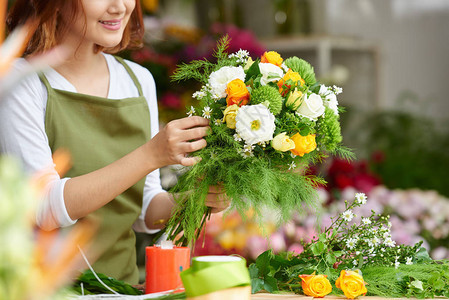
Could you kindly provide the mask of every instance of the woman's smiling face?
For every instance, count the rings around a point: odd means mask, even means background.
[[[63,38],[67,41],[70,41],[79,45],[98,45],[107,48],[114,47],[120,43],[122,39],[124,30],[136,5],[136,0],[80,0],[83,7],[78,13],[66,36]]]

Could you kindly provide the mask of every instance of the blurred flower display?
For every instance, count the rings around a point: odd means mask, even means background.
[[[236,253],[245,257],[250,261],[255,260],[259,254],[269,249],[273,249],[275,253],[286,251],[302,253],[304,243],[309,243],[317,234],[321,230],[330,225],[331,217],[345,209],[345,201],[353,200],[358,191],[352,186],[343,188],[340,192],[340,198],[327,205],[323,205],[322,211],[317,214],[310,212],[301,215],[297,215],[288,223],[280,227],[268,219],[264,224],[256,224],[249,216],[246,220],[242,220],[237,212],[233,212],[225,217],[214,215],[207,224],[205,234],[197,241],[195,250],[198,255]],[[433,259],[449,259],[449,200],[434,191],[425,191],[417,189],[401,190],[390,190],[380,184],[371,188],[367,195],[369,199],[365,204],[352,210],[351,216],[346,216],[351,223],[359,223],[367,220],[372,211],[385,216],[390,216],[391,228],[391,239],[398,244],[413,246],[420,241],[424,241],[423,245],[429,252]],[[323,204],[327,202],[330,197],[329,192],[320,187],[319,192]],[[271,214],[267,212],[267,217]]]

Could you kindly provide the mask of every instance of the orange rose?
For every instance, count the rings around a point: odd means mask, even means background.
[[[353,299],[358,296],[363,294],[364,296],[367,292],[366,286],[362,276],[358,272],[352,271],[342,270],[339,277],[335,283],[336,287],[342,290],[348,299]]]
[[[316,149],[317,145],[316,144],[315,138],[315,134],[312,134],[307,136],[303,136],[298,133],[297,133],[291,137],[295,144],[295,148],[291,150],[290,150],[293,154],[301,156],[312,151]]]
[[[327,280],[327,275],[299,275],[302,281],[302,288],[305,295],[318,298],[321,298],[328,294],[332,291],[332,287],[328,279]]]
[[[304,79],[301,77],[299,73],[295,72],[294,72],[290,69],[289,69],[282,79],[279,81],[278,82],[279,91],[284,97],[286,92],[287,93],[289,89],[293,88],[292,87],[288,85],[287,86],[288,89],[284,90],[283,87],[285,81],[292,80],[295,84],[295,86],[298,85],[298,81],[300,86],[303,86],[305,83]]]
[[[270,52],[266,52],[262,55],[261,60],[262,63],[270,63],[275,65],[279,67],[281,67],[283,60],[279,53],[278,53],[274,51],[268,51]]]
[[[250,94],[244,82],[240,79],[235,79],[230,82],[227,85],[226,91],[227,95],[226,101],[228,106],[235,104],[239,106],[245,105],[249,102],[250,96]]]

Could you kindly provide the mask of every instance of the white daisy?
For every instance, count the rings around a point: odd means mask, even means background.
[[[205,97],[206,95],[206,93],[205,92],[201,90],[202,91],[198,91],[194,93],[193,92],[192,98],[201,99]]]
[[[233,58],[236,57],[237,59],[237,63],[241,63],[246,64],[247,61],[249,57],[249,52],[246,50],[239,49],[239,51],[235,53],[229,55],[229,58]]]
[[[385,239],[384,244],[389,247],[394,247],[396,244],[397,243],[390,238],[386,238],[388,239]]]
[[[255,145],[245,144],[243,148],[238,150],[239,154],[243,155],[241,156],[245,158],[246,158],[254,156],[253,152],[254,146]]]
[[[210,107],[208,106],[207,106],[203,108],[203,112],[202,116],[207,119],[210,119],[211,117],[211,113],[212,111]]]
[[[408,265],[412,265],[413,264],[412,259],[412,257],[407,257],[406,259],[406,263],[404,264]]]
[[[216,126],[218,126],[222,124],[223,124],[223,123],[222,119],[215,119],[214,123],[215,123]]]
[[[400,263],[399,261],[395,261],[394,266],[395,264],[395,269],[397,269],[399,267]]]
[[[354,216],[354,215],[351,210],[348,210],[343,213],[342,214],[342,218],[346,221],[348,222],[352,220]]]
[[[195,108],[192,106],[191,106],[189,111],[187,113],[188,117],[191,117],[195,112]]]
[[[368,218],[362,218],[361,222],[365,225],[368,225],[372,223],[370,219]]]
[[[356,200],[358,204],[366,204],[367,200],[367,196],[363,193],[357,193],[355,196]]]
[[[353,250],[351,249],[355,248],[356,244],[357,244],[357,240],[352,238],[350,238],[346,240],[346,245],[349,249]]]
[[[357,260],[353,260],[353,264],[355,267],[358,263]]]
[[[237,133],[236,132],[233,136],[235,141],[242,141],[242,137]]]
[[[287,166],[289,166],[288,170],[295,169],[297,167],[294,161],[293,161]]]
[[[336,95],[343,93],[342,92],[342,88],[335,85],[333,85],[333,90]]]
[[[275,127],[274,119],[275,120],[274,115],[270,112],[268,108],[261,104],[255,105],[246,105],[241,107],[238,111],[235,119],[236,121],[236,131],[243,139],[246,143],[251,145],[272,140]]]

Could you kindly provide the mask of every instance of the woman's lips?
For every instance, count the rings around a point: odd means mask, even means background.
[[[109,30],[119,30],[121,27],[121,20],[112,20],[104,21],[100,20],[99,23],[105,28]]]

